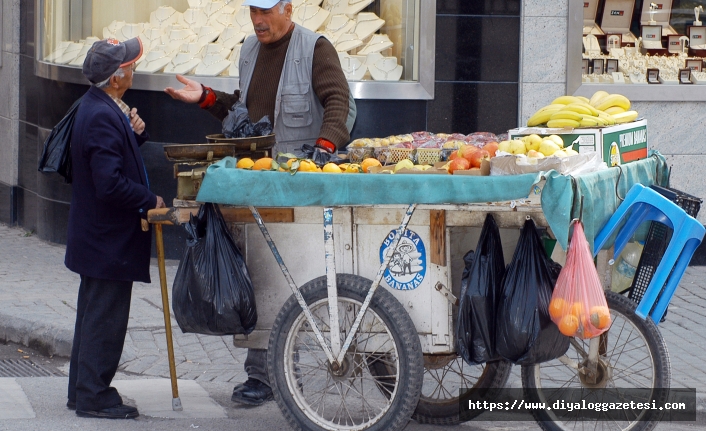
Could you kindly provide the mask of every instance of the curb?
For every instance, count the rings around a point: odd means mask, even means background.
[[[71,354],[72,343],[73,339],[73,332],[66,329],[40,323],[26,319],[0,313],[0,340],[8,341],[32,348],[48,356],[59,356],[69,358]]]

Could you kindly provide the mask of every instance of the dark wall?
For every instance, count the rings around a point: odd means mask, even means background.
[[[379,137],[421,130],[467,133],[477,131],[504,132],[516,126],[518,103],[520,0],[437,0],[436,70],[435,99],[431,101],[385,100],[357,100],[358,118],[351,137]],[[53,81],[36,77],[34,73],[34,2],[21,2],[19,177],[18,187],[0,188],[0,221],[16,223],[27,230],[35,231],[41,239],[65,244],[71,189],[58,178],[39,174],[36,167],[44,139],[74,101],[87,90],[86,86]],[[210,115],[194,106],[187,106],[170,98],[161,92],[129,90],[124,97],[128,105],[137,107],[148,128],[152,139],[141,148],[153,191],[170,203],[175,196],[176,186],[171,163],[165,159],[162,149],[163,143],[184,143],[203,142],[205,134],[220,132],[220,124]],[[183,229],[176,227],[165,229],[165,250],[168,258],[180,258],[184,241]]]

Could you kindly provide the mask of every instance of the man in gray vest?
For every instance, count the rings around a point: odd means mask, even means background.
[[[175,99],[188,103],[197,103],[221,121],[238,99],[246,104],[251,120],[257,121],[267,114],[273,123],[277,142],[274,152],[294,152],[304,144],[315,145],[317,152],[333,153],[350,141],[349,134],[355,119],[355,106],[335,48],[326,38],[292,22],[293,7],[290,0],[246,0],[243,5],[248,6],[257,37],[247,37],[241,49],[239,65],[241,87],[232,94],[217,91],[179,75],[177,79],[185,85],[182,89],[166,88],[165,92]],[[249,349],[245,364],[248,380],[234,388],[232,400],[243,404],[259,405],[272,398],[267,371],[267,350]]]

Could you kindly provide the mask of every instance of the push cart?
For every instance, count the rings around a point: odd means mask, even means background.
[[[209,168],[196,200],[222,204],[223,216],[240,235],[255,288],[259,319],[254,333],[234,338],[236,346],[268,349],[268,375],[278,405],[293,429],[358,430],[400,430],[413,418],[422,423],[451,424],[459,421],[459,389],[480,388],[492,399],[508,380],[511,365],[503,360],[470,367],[456,353],[453,328],[462,267],[461,255],[476,243],[472,238],[489,212],[501,228],[520,228],[527,216],[556,235],[571,219],[576,195],[591,193],[559,175],[521,175],[514,178],[491,177],[459,178],[440,176],[414,176],[297,174],[283,182],[281,172],[253,172],[234,169],[234,159],[225,159]],[[664,343],[654,323],[635,316],[634,305],[627,298],[607,292],[608,302],[614,323],[607,335],[588,342],[572,338],[570,351],[557,360],[521,369],[525,398],[550,401],[556,384],[580,388],[625,387],[659,388],[669,386],[669,364]],[[622,185],[613,174],[602,174],[615,190],[627,190],[634,182],[655,183],[664,160],[656,158],[639,162],[622,172]],[[615,209],[618,200],[602,196],[586,209],[587,232]],[[182,224],[197,208],[174,208],[150,211],[149,222],[157,224]],[[647,410],[622,422],[600,422],[595,426],[611,429],[650,429],[655,423]],[[586,424],[562,422],[552,415],[536,416],[544,429],[572,429]],[[610,268],[604,255],[597,268],[609,286]],[[276,276],[276,266],[285,277]]]

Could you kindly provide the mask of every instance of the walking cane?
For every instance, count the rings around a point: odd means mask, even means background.
[[[171,384],[172,388],[172,409],[175,411],[182,411],[183,409],[179,396],[178,391],[171,327],[167,285],[166,277],[165,260],[163,240],[162,222],[157,222],[154,224],[155,230],[157,255],[162,298],[162,302],[165,326]],[[169,209],[157,209],[148,211],[148,221],[152,218],[151,216],[157,216],[168,213]],[[142,224],[143,230],[148,230],[148,222],[143,219]]]

